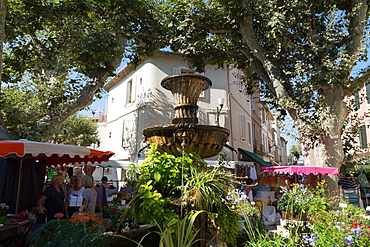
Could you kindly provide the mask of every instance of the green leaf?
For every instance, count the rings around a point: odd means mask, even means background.
[[[154,174],[154,178],[156,182],[159,182],[161,178],[161,176],[158,172]]]

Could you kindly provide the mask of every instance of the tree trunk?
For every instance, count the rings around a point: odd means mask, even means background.
[[[3,46],[5,38],[5,19],[7,11],[7,0],[0,0],[0,91],[1,89],[1,79],[3,66],[3,62],[2,58],[3,54]]]
[[[2,79],[3,61],[2,57],[3,55],[3,45],[5,37],[5,18],[7,10],[7,0],[0,0],[0,91],[2,91],[1,85]],[[6,132],[5,125],[2,117],[1,108],[0,111],[0,124],[1,132],[3,133],[5,129],[5,133]]]
[[[3,52],[3,45],[5,37],[5,19],[7,11],[7,0],[0,0],[0,91],[2,90],[1,88],[2,76],[1,78],[3,67],[3,58],[2,60]],[[12,137],[15,137],[11,135],[6,129],[4,121],[2,115],[1,108],[0,111],[0,139],[12,139]]]
[[[336,88],[338,89],[330,89],[324,90],[325,100],[323,108],[319,115],[317,117],[322,121],[319,121],[321,125],[321,132],[316,136],[311,136],[303,130],[304,126],[298,124],[298,130],[301,129],[300,136],[301,139],[302,153],[305,165],[309,166],[328,167],[340,168],[344,159],[344,155],[342,139],[342,128],[345,120],[348,114],[347,108],[343,99],[343,90]],[[330,188],[334,190],[338,188],[338,176],[328,176],[326,179]],[[299,123],[299,120],[295,121]]]

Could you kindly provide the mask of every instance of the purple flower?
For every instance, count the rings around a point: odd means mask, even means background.
[[[356,236],[359,237],[361,236],[361,231],[363,231],[359,228],[353,228],[350,230],[354,233],[355,233]]]
[[[345,241],[349,244],[354,244],[354,240],[353,242],[354,239],[353,236],[345,236]]]
[[[316,239],[318,239],[319,238],[317,234],[313,234],[309,235],[304,235],[303,238],[305,244],[309,244],[310,246],[314,246],[316,243]]]

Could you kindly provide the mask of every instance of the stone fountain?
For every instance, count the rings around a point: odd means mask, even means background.
[[[149,145],[154,143],[158,145],[158,151],[172,154],[178,157],[182,155],[183,147],[185,152],[195,152],[203,158],[208,158],[219,154],[229,138],[229,130],[219,126],[207,125],[198,124],[197,112],[198,108],[197,102],[201,92],[209,88],[212,84],[211,80],[204,76],[197,74],[184,74],[182,75],[175,75],[166,77],[161,81],[161,86],[170,91],[171,91],[176,102],[174,108],[176,112],[175,116],[171,124],[157,125],[148,127],[143,130],[144,142]]]

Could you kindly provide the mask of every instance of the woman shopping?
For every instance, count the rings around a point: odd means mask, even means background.
[[[46,188],[41,196],[37,201],[38,211],[39,214],[45,214],[45,212],[47,216],[47,220],[55,219],[54,215],[55,216],[58,213],[63,213],[63,219],[66,215],[65,210],[65,205],[64,201],[65,197],[65,192],[64,192],[62,187],[64,180],[63,176],[57,175],[52,178],[52,185]]]
[[[84,175],[82,178],[82,184],[85,188],[82,195],[83,199],[82,205],[80,208],[80,212],[90,212],[95,213],[96,199],[97,194],[94,188],[94,180],[93,176],[89,175]]]
[[[78,211],[78,210],[81,205],[83,198],[83,193],[85,189],[82,184],[82,177],[80,176],[74,176],[71,178],[72,186],[67,192],[66,203],[68,216],[71,217],[74,213]]]

